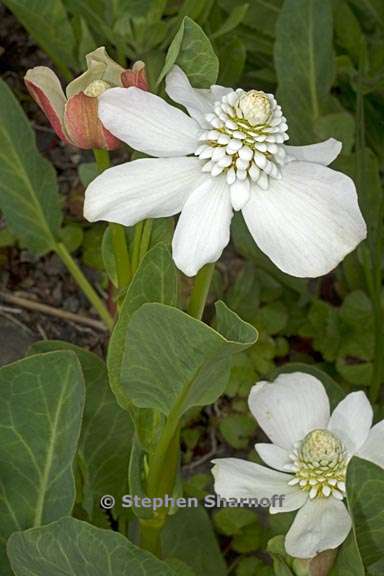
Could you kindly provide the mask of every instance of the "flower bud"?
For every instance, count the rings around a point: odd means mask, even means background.
[[[236,112],[243,116],[253,126],[265,124],[269,120],[271,113],[271,105],[268,96],[262,91],[252,90],[241,95],[235,105]]]
[[[62,141],[82,149],[100,148],[112,150],[118,147],[122,143],[104,127],[98,117],[98,97],[107,90],[113,87],[124,87],[135,86],[147,90],[148,86],[145,73],[145,66],[143,62],[136,62],[131,70],[126,70],[110,58],[104,47],[100,47],[86,56],[87,70],[81,75],[69,83],[64,94],[59,80],[53,71],[46,67],[36,67],[28,71],[25,77],[25,83],[31,95],[46,115],[52,127]]]
[[[147,91],[149,90],[149,87],[146,75],[144,62],[140,61],[137,61],[130,70],[126,70],[122,73],[121,80],[124,87],[134,86]]]

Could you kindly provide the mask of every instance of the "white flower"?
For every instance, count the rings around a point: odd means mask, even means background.
[[[351,519],[343,501],[345,494],[345,480],[347,464],[353,455],[369,460],[384,468],[384,419],[371,429],[373,413],[370,403],[363,392],[350,393],[338,405],[331,416],[328,397],[321,382],[311,375],[300,372],[280,375],[273,383],[261,382],[252,388],[249,399],[249,407],[261,427],[273,443],[255,444],[256,451],[265,463],[275,470],[244,460],[232,458],[214,460],[215,491],[223,498],[270,498],[274,495],[286,495],[282,506],[270,506],[271,513],[299,510],[286,536],[285,545],[288,553],[297,558],[312,558],[323,550],[336,548],[345,540],[351,528]]]
[[[136,88],[111,88],[99,96],[99,115],[104,126],[114,135],[134,148],[157,159],[141,159],[109,169],[95,179],[86,190],[85,216],[89,221],[105,220],[130,226],[146,218],[166,217],[181,212],[173,240],[173,256],[177,266],[187,275],[192,276],[206,263],[216,261],[229,241],[233,210],[242,210],[245,221],[257,245],[283,272],[300,277],[314,277],[330,272],[366,235],[366,227],[359,209],[354,183],[349,177],[326,167],[336,158],[342,145],[333,138],[316,145],[298,147],[286,146],[288,125],[273,95],[254,90],[247,92],[216,86],[206,90],[192,88],[184,72],[177,66],[167,75],[166,90],[171,99],[185,107],[190,116],[170,105],[157,96]]]

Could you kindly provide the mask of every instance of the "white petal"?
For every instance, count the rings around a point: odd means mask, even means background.
[[[342,143],[334,138],[329,138],[329,139],[320,143],[306,146],[293,146],[285,145],[284,147],[288,155],[289,155],[300,161],[312,162],[327,165],[331,164],[337,157],[340,153],[342,148]]]
[[[224,87],[220,85],[212,85],[210,88],[210,96],[212,104],[215,102],[220,100],[225,96],[235,91],[233,89],[228,87]]]
[[[330,272],[366,235],[366,226],[360,211],[353,181],[345,175],[318,164],[302,162],[291,162],[283,168],[281,180],[270,179],[269,190],[263,190],[254,185],[250,200],[242,210],[247,225],[255,241],[263,252],[284,272],[299,277],[316,277]]]
[[[233,214],[229,193],[229,189],[224,176],[220,176],[212,178],[208,178],[191,194],[183,208],[177,224],[173,239],[173,258],[178,268],[188,276],[194,276],[205,264],[217,261],[230,238],[230,224]]]
[[[248,201],[251,193],[250,188],[250,184],[248,178],[242,181],[238,179],[230,186],[230,191],[231,203],[234,210],[237,211],[242,209]]]
[[[172,100],[184,106],[187,110],[191,117],[198,121],[201,127],[206,128],[211,126],[205,119],[205,114],[212,112],[212,107],[211,96],[209,90],[199,89],[194,89],[191,85],[187,76],[179,66],[174,66],[166,77],[166,91]]]
[[[370,461],[383,468],[384,468],[384,419],[382,421],[376,424],[370,431],[367,439],[360,449],[357,454],[360,457]]]
[[[286,489],[281,495],[281,500],[275,500],[269,508],[269,513],[274,514],[295,511],[304,506],[308,499],[308,492],[304,491],[297,486],[289,486],[289,491]]]
[[[160,97],[135,87],[128,88],[113,88],[106,91],[99,97],[99,116],[104,126],[115,136],[128,144],[133,148],[149,155],[162,157],[187,155],[194,152],[198,145],[199,127],[197,123],[183,112],[168,104]]]
[[[163,217],[173,215],[181,210],[189,194],[196,188],[203,178],[199,159],[192,157],[175,158],[142,159],[127,163],[108,169],[91,182],[86,191],[84,210],[85,218],[91,221],[103,220],[111,222],[115,222],[130,226],[146,218],[153,217]]]
[[[260,499],[265,498],[272,499],[273,496],[284,496],[281,508],[279,502],[275,499],[276,505],[270,509],[274,512],[295,510],[302,506],[307,499],[307,495],[301,490],[296,487],[292,487],[287,484],[292,476],[274,471],[255,463],[236,458],[214,459],[214,466],[212,470],[215,480],[214,490],[221,498],[256,498]]]
[[[299,510],[287,534],[285,541],[286,551],[292,556],[298,558],[312,558],[324,550],[337,548],[347,537],[351,527],[351,520],[348,512],[343,502],[339,501],[332,497],[327,498],[317,498],[313,500],[308,500],[306,504]]]
[[[302,440],[310,430],[318,428],[326,428],[329,420],[330,411],[328,398],[322,383],[314,377],[308,374],[298,372],[279,375],[274,382],[260,382],[252,388],[248,401],[250,409],[260,426],[269,437],[273,443],[289,451],[293,449],[295,443]]]
[[[329,423],[328,429],[332,432],[342,441],[350,455],[355,454],[367,439],[372,424],[373,416],[373,410],[366,396],[363,392],[355,392],[347,395],[337,406],[331,416]]]
[[[256,451],[265,463],[269,466],[275,469],[280,471],[287,472],[286,466],[292,464],[292,462],[289,457],[290,454],[289,451],[274,444],[268,443],[259,443],[255,445]]]

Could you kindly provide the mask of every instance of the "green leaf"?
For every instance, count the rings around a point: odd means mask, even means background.
[[[98,2],[100,9],[95,9],[95,2],[88,0],[65,0],[65,4],[72,13],[77,16],[82,16],[89,26],[93,30],[104,39],[108,39],[113,45],[114,39],[112,29],[108,24],[108,20],[106,17],[106,7],[104,2]]]
[[[335,34],[338,43],[347,50],[354,62],[358,65],[361,57],[362,51],[366,49],[366,42],[358,19],[346,0],[341,2],[336,2],[334,6]]]
[[[233,7],[228,17],[224,22],[221,27],[212,34],[211,33],[211,38],[215,39],[232,31],[243,21],[249,8],[249,4],[245,3]]]
[[[130,418],[126,411],[119,407],[109,386],[107,370],[104,361],[91,352],[66,342],[52,340],[37,342],[30,349],[30,353],[45,353],[57,350],[70,350],[75,353],[80,363],[84,376],[86,388],[86,398],[79,447],[79,456],[81,460],[81,468],[83,484],[82,489],[82,505],[89,515],[93,523],[97,523],[101,513],[100,504],[100,497],[105,494],[111,494],[115,497],[117,502],[121,501],[121,497],[128,492],[128,470],[133,432],[133,426]],[[117,507],[113,512],[118,517],[120,511]]]
[[[303,363],[295,362],[294,363],[290,363],[278,368],[271,374],[270,379],[274,380],[279,374],[283,374],[295,372],[301,372],[309,374],[321,381],[325,388],[329,398],[332,411],[340,401],[344,399],[345,393],[341,387],[334,381],[332,377],[315,366],[308,365]]]
[[[288,121],[290,136],[294,145],[313,143],[316,139],[314,124],[321,114],[328,99],[334,75],[334,61],[332,47],[333,33],[331,4],[329,0],[286,0],[280,13],[276,29],[275,62],[278,79],[278,100]]]
[[[281,535],[272,538],[268,543],[267,550],[273,559],[273,567],[275,576],[294,576],[294,574],[289,567],[288,562],[290,558],[286,552],[284,543],[285,537]]]
[[[12,11],[38,45],[49,55],[52,60],[59,67],[63,65],[76,68],[77,62],[75,56],[75,38],[65,9],[61,0],[51,0],[48,2],[45,0],[4,0],[4,4]]]
[[[78,49],[77,48],[78,57],[78,61],[82,66],[84,61],[85,62],[87,54],[97,49],[97,45],[95,40],[92,35],[85,19],[80,16],[73,18],[72,25],[73,25],[76,37]]]
[[[164,244],[159,243],[146,254],[129,287],[120,312],[118,321],[115,327],[109,343],[107,363],[111,387],[120,405],[126,409],[131,407],[131,400],[120,383],[120,375],[124,352],[124,347],[129,323],[134,312],[147,302],[157,302],[170,305],[177,305],[178,295],[177,272],[169,250]]]
[[[78,167],[78,174],[81,182],[84,187],[87,187],[97,176],[99,172],[96,162],[89,162],[85,163],[81,163]]]
[[[59,237],[59,229],[61,221],[61,216],[55,172],[51,164],[40,155],[36,147],[34,134],[26,117],[18,102],[4,81],[0,81],[0,169],[2,175],[0,181],[0,207],[4,214],[10,230],[20,241],[24,245],[37,254],[43,254],[53,249],[55,245],[55,239]]]
[[[349,0],[354,4],[358,10],[371,17],[382,27],[384,28],[384,5],[382,0]]]
[[[179,65],[187,75],[193,87],[198,88],[206,88],[216,83],[219,70],[219,62],[210,41],[200,26],[189,17],[185,17],[167,52],[165,63],[158,80],[158,85],[175,64]]]
[[[372,378],[373,366],[371,362],[360,361],[360,359],[339,357],[337,360],[336,365],[337,370],[342,377],[347,381],[357,386],[369,386]]]
[[[160,19],[166,3],[166,0],[115,0],[114,5],[114,9],[116,17],[127,14],[132,18],[140,18],[149,17],[153,19]]]
[[[321,141],[332,137],[337,139],[342,142],[343,146],[342,150],[344,154],[349,154],[353,146],[355,138],[355,122],[353,116],[345,111],[343,112],[338,112],[329,114],[319,117],[315,123],[314,128],[318,137]]]
[[[344,171],[354,179],[358,186],[359,196],[359,203],[368,228],[368,242],[373,259],[380,246],[379,240],[383,232],[381,219],[382,207],[384,200],[381,183],[379,162],[375,154],[368,147],[359,151],[355,155],[342,159],[338,161],[337,168]],[[381,258],[381,253],[375,257]],[[361,175],[358,168],[361,167]]]
[[[353,529],[361,557],[366,568],[371,574],[381,574],[384,567],[384,554],[383,550],[384,530],[384,511],[383,507],[384,495],[384,472],[382,468],[366,460],[354,456],[349,464],[347,471],[347,498],[349,510],[352,517]]]
[[[172,568],[148,552],[138,548],[131,543],[122,535],[111,530],[104,530],[73,518],[64,518],[47,526],[17,533],[10,538],[8,545],[8,552],[13,570],[16,576],[33,576],[37,575],[62,576],[126,576],[177,576],[177,572]]]
[[[165,558],[176,558],[184,562],[188,565],[195,571],[197,575],[212,576],[223,576],[227,573],[225,563],[221,554],[212,529],[208,514],[203,507],[180,510],[174,515],[169,518],[162,534],[162,549]]]
[[[230,378],[224,394],[232,397],[238,396],[247,398],[252,387],[256,381],[258,376],[252,361],[247,352],[244,352],[233,356],[232,361]]]
[[[225,535],[232,536],[241,532],[244,527],[257,522],[257,518],[255,512],[244,508],[224,508],[217,511],[213,516],[214,524],[219,531]]]
[[[13,235],[11,233],[8,228],[4,228],[0,230],[0,249],[15,245],[15,239]]]
[[[246,48],[243,42],[237,37],[230,37],[230,39],[224,43],[220,44],[219,49],[220,67],[219,84],[226,86],[236,86],[242,77],[246,61]]]
[[[251,437],[254,433],[257,427],[257,425],[253,417],[247,414],[230,414],[220,421],[219,428],[226,442],[236,449],[243,449],[247,447]]]
[[[245,557],[241,558],[237,566],[236,572],[236,576],[275,576],[272,567],[266,565],[258,558],[250,556],[252,557]]]
[[[337,555],[335,564],[329,574],[329,576],[365,576],[365,571],[363,563],[357,547],[353,531],[351,531],[347,539],[340,548]]]
[[[239,553],[243,554],[255,551],[264,548],[266,543],[265,541],[266,533],[264,528],[257,522],[246,526],[241,530],[239,534],[235,535],[232,545],[233,549]]]
[[[94,223],[91,228],[87,229],[84,234],[82,250],[82,259],[85,265],[100,271],[104,270],[104,262],[102,256],[101,250],[105,229],[106,228],[105,223]]]
[[[306,324],[300,330],[300,335],[313,338],[313,348],[322,353],[323,357],[328,361],[333,361],[337,358],[342,340],[342,334],[338,309],[322,300],[314,300],[309,311]]]
[[[236,312],[239,316],[247,321],[252,322],[255,320],[260,302],[260,284],[257,277],[257,270],[252,262],[246,262],[236,278],[235,282],[230,287],[226,295],[226,302],[230,308]]]
[[[195,572],[187,565],[181,561],[173,558],[173,559],[166,560],[166,564],[170,566],[176,571],[177,575],[178,576],[197,576]]]
[[[282,331],[286,327],[288,319],[288,311],[285,305],[280,300],[275,302],[272,302],[260,308],[257,312],[254,323],[259,331],[264,331],[268,334],[274,335]]]
[[[81,224],[71,223],[64,226],[63,227],[60,232],[61,239],[67,249],[70,253],[74,252],[81,246],[83,239],[84,235],[83,230]]]
[[[126,335],[121,375],[122,386],[127,397],[138,407],[157,409],[167,416],[173,408],[179,416],[193,406],[200,406],[214,402],[223,391],[229,376],[231,355],[247,348],[255,342],[257,335],[256,330],[228,309],[222,302],[216,304],[217,314],[217,324],[220,334],[205,324],[174,308],[160,304],[145,304],[132,316]]]
[[[9,535],[16,531],[51,522],[71,512],[75,497],[75,485],[72,467],[79,436],[84,400],[84,382],[79,362],[72,352],[66,351],[34,356],[4,367],[0,368],[0,385],[3,400],[0,404],[0,420],[2,439],[0,446],[0,465],[1,487],[0,512],[2,520],[0,530],[1,539],[5,542]],[[1,574],[9,574],[8,564],[3,548],[0,560]]]
[[[151,247],[155,246],[156,244],[161,243],[171,246],[174,230],[174,223],[172,218],[157,218],[153,220],[152,226],[150,244]]]
[[[249,5],[244,24],[261,32],[271,37],[274,37],[276,22],[283,0],[250,0]],[[243,0],[220,0],[220,6],[228,12],[232,11],[234,4],[239,5],[243,5]]]

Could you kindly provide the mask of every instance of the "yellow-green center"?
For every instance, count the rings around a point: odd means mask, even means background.
[[[288,483],[291,485],[297,485],[303,490],[308,491],[311,499],[318,497],[328,497],[332,495],[338,499],[343,499],[345,492],[345,482],[347,461],[346,460],[346,454],[342,442],[333,434],[329,430],[317,429],[307,434],[303,440],[291,454],[291,459],[293,463],[290,467],[293,472],[295,472],[295,477]]]
[[[84,91],[84,94],[90,97],[97,97],[99,96],[109,88],[112,86],[107,82],[103,80],[93,80],[87,87]]]

